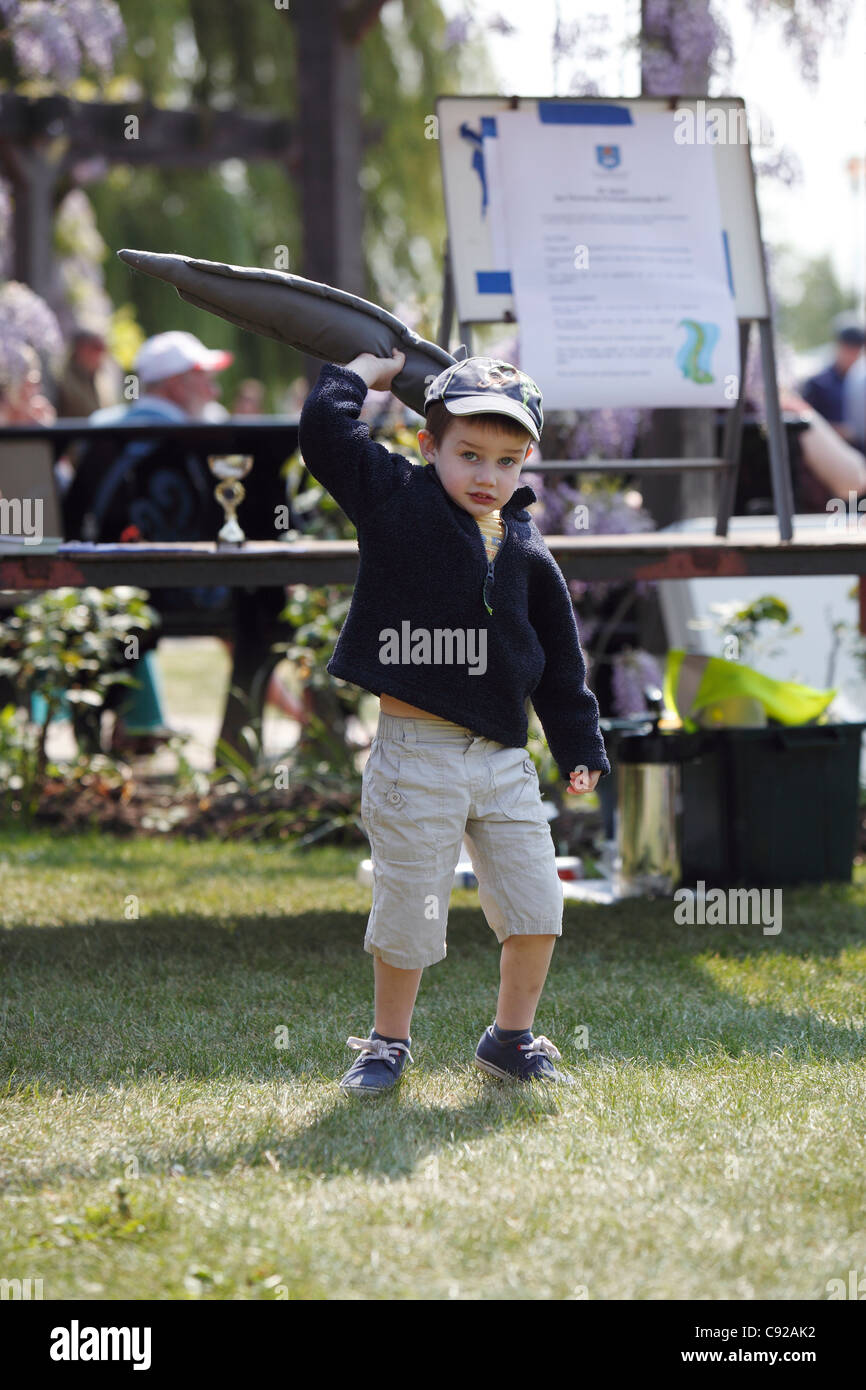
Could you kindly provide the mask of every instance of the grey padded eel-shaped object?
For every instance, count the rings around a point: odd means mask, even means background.
[[[457,360],[442,347],[418,337],[407,325],[381,307],[354,294],[286,272],[262,268],[238,266],[179,255],[124,249],[117,251],[119,258],[135,269],[174,285],[180,297],[245,329],[284,342],[316,358],[344,365],[362,351],[388,358],[395,346],[406,354],[406,362],[390,387],[399,400],[423,417],[425,390],[431,379]]]

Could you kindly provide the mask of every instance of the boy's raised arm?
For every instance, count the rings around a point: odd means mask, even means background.
[[[561,571],[552,556],[547,555],[535,571],[530,591],[530,618],[545,651],[545,669],[531,699],[540,720],[552,754],[563,777],[567,782],[572,770],[580,766],[607,775],[611,770],[599,724],[599,707],[595,696],[586,683],[586,670],[571,596]]]
[[[387,360],[364,352],[344,366],[326,362],[302,409],[299,426],[299,448],[309,472],[327,489],[356,526],[410,476],[412,465],[409,460],[388,450],[371,439],[368,425],[358,418],[368,389],[386,389],[404,364],[406,356],[395,349],[395,356]]]

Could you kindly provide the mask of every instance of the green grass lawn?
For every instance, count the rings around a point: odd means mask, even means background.
[[[344,1041],[372,1024],[372,961],[361,949],[370,892],[353,881],[361,850],[319,849],[297,859],[286,846],[51,838],[5,835],[0,852],[0,1020],[3,1042],[0,1094],[1,1276],[43,1280],[44,1298],[194,1298],[825,1299],[827,1281],[866,1267],[864,1000],[866,996],[866,884],[785,891],[783,932],[764,937],[759,927],[677,926],[668,902],[632,901],[610,908],[569,905],[535,1028],[555,1040],[578,1082],[570,1091],[509,1085],[484,1077],[470,1065],[475,1043],[494,1013],[499,950],[471,892],[453,894],[447,960],[425,972],[413,1025],[414,1066],[397,1092],[367,1102],[338,1094],[335,1083],[353,1057]]]

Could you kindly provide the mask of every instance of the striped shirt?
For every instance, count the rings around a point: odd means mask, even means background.
[[[488,561],[494,561],[504,536],[504,526],[501,519],[499,509],[495,510],[481,517],[475,517],[483,538]]]

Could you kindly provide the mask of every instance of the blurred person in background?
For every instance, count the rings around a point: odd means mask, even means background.
[[[194,334],[173,329],[150,337],[140,347],[132,366],[142,394],[131,404],[98,409],[89,416],[92,424],[172,422],[214,418],[208,408],[218,404],[219,387],[214,376],[232,364],[233,354],[225,350],[207,348]],[[111,752],[149,753],[176,732],[165,723],[163,696],[153,649],[144,653],[133,673],[142,685],[129,691],[118,708],[111,743]],[[92,512],[84,517],[83,540],[97,539],[101,518],[110,508],[113,488],[121,489],[128,470],[158,448],[156,440],[129,441],[94,491]],[[213,486],[198,460],[186,460],[192,499],[203,497]],[[159,532],[160,491],[156,496],[143,500],[155,529]],[[226,600],[224,585],[215,589],[194,591],[205,607],[211,598]],[[175,538],[171,526],[176,518],[166,516],[167,534],[147,536],[152,540]],[[171,488],[163,498],[176,509],[179,500]],[[227,417],[228,412],[220,405],[218,419]],[[120,539],[134,539],[124,532]]]
[[[20,348],[28,363],[25,373],[10,381],[0,381],[0,425],[31,425],[52,426],[56,421],[57,413],[44,391],[40,358],[33,348],[28,345]],[[70,455],[72,447],[54,461],[54,472],[58,494],[62,495],[74,474],[74,465]]]
[[[44,393],[40,358],[32,347],[26,346],[20,349],[26,357],[28,365],[25,373],[9,381],[0,381],[0,424],[15,425],[19,424],[52,425],[56,418],[56,411]]]
[[[244,415],[261,415],[264,411],[265,388],[262,382],[254,378],[247,378],[239,384],[231,410],[231,416]]]
[[[140,388],[140,396],[130,404],[122,403],[97,409],[88,416],[92,424],[160,421],[179,422],[210,417],[207,408],[214,403],[219,404],[221,419],[229,415],[218,401],[220,386],[213,377],[233,362],[233,354],[227,350],[209,349],[192,333],[173,330],[149,337],[138,350],[132,370]],[[142,443],[129,446],[135,451],[150,450],[154,445]]]
[[[115,407],[97,411],[91,418],[92,423],[109,423],[120,419],[130,423],[160,420],[180,422],[191,419],[220,421],[231,417],[220,401],[216,374],[226,369],[235,359],[230,351],[208,348],[192,333],[173,330],[152,336],[140,348],[132,368],[141,388],[141,396],[129,407]],[[132,691],[118,713],[111,750],[153,751],[154,745],[175,733],[166,724],[154,651],[144,654],[135,676],[143,682],[140,688]],[[273,671],[267,688],[265,701],[302,724],[311,717],[307,704],[297,699]],[[110,472],[120,479],[131,463],[155,449],[153,440],[127,443]],[[226,601],[227,586],[198,587],[190,596],[203,607],[217,606],[217,600]],[[193,490],[212,492],[214,479],[202,476],[200,464],[194,466]],[[226,642],[230,654],[234,644]]]
[[[866,457],[805,400],[794,392],[780,388],[780,404],[783,410],[794,412],[807,422],[806,427],[798,433],[797,440],[802,458],[808,469],[808,475],[803,481],[801,509],[811,512],[826,510],[826,502],[833,497],[847,500],[850,490],[861,496],[866,494]]]
[[[108,406],[119,399],[122,381],[119,365],[109,357],[105,338],[100,332],[81,326],[73,334],[68,358],[57,387],[57,411],[60,418],[87,418],[97,410]],[[83,455],[84,447],[81,441],[71,441],[65,457],[57,461],[58,486],[63,493],[71,484],[78,463]]]
[[[145,392],[126,412],[125,419],[130,421],[158,418],[181,421],[186,419],[207,418],[206,411],[209,404],[218,400],[220,389],[215,376],[235,360],[231,352],[219,349],[208,349],[194,334],[173,330],[152,336],[143,343],[136,357],[133,370]]]
[[[833,361],[822,371],[812,376],[804,383],[801,394],[804,400],[838,431],[846,439],[851,440],[853,436],[846,418],[845,387],[846,376],[862,356],[866,335],[857,315],[847,312],[836,316],[833,322],[835,341],[835,352]]]
[[[854,447],[866,454],[866,357],[861,353],[846,375],[844,386],[845,422],[849,432],[848,436]]]
[[[112,378],[105,339],[100,333],[80,327],[73,335],[69,356],[58,386],[57,410],[61,418],[87,417],[100,408],[110,405],[117,399],[119,382]]]
[[[283,395],[279,408],[279,413],[285,414],[291,417],[299,416],[306,398],[309,393],[310,387],[305,377],[295,378]]]

